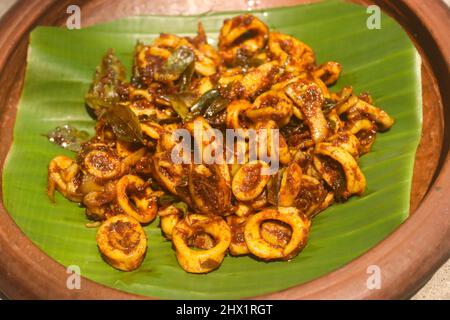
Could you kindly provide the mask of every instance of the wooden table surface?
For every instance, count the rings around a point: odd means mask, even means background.
[[[414,300],[430,300],[439,299],[450,300],[450,260],[448,260],[434,275],[430,280],[416,295],[411,298]],[[24,0],[0,0],[0,17],[7,11],[12,4],[17,1],[26,1]],[[450,6],[450,0],[442,0],[445,2]],[[1,298],[1,292],[0,295]]]

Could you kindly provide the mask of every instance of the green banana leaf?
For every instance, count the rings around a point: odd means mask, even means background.
[[[65,266],[78,265],[83,276],[105,285],[129,292],[163,298],[242,298],[278,291],[312,280],[344,265],[362,254],[386,237],[408,217],[410,192],[415,152],[420,138],[422,118],[421,101],[420,58],[407,35],[395,21],[386,15],[381,15],[381,29],[370,30],[366,23],[371,14],[363,7],[338,1],[327,1],[322,3],[286,8],[280,8],[254,12],[273,29],[293,35],[310,45],[315,51],[319,62],[333,60],[342,63],[345,72],[333,90],[338,90],[346,85],[353,85],[356,92],[368,91],[373,95],[375,104],[383,108],[397,120],[390,132],[379,134],[371,153],[362,157],[360,163],[369,185],[363,197],[355,197],[346,203],[334,205],[319,215],[314,221],[308,246],[291,262],[260,262],[248,257],[226,257],[222,265],[218,270],[206,275],[187,274],[179,266],[170,243],[162,237],[156,221],[145,228],[149,241],[148,252],[140,269],[130,273],[117,271],[103,261],[97,249],[95,238],[96,229],[85,227],[87,221],[83,209],[59,196],[53,205],[46,197],[47,164],[58,154],[74,155],[48,142],[43,135],[59,125],[68,123],[78,128],[93,132],[94,123],[85,111],[84,95],[88,90],[95,68],[108,48],[114,48],[130,74],[134,46],[137,40],[150,41],[162,32],[186,35],[195,33],[198,20],[202,21],[211,41],[216,41],[223,20],[240,12],[217,13],[198,16],[147,16],[133,17],[79,30],[68,30],[61,28],[39,27],[32,31],[25,85],[18,112],[14,134],[14,142],[5,166],[3,178],[3,199],[8,211],[25,234],[48,255]]]

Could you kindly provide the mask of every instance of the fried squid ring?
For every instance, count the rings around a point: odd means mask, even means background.
[[[306,245],[307,239],[310,227],[310,221],[307,219],[301,216],[297,209],[293,208],[294,214],[291,210],[287,211],[282,211],[274,209],[268,209],[261,211],[256,214],[249,217],[246,224],[244,234],[246,243],[250,252],[254,255],[263,260],[287,260],[292,258],[297,255],[302,248]],[[290,240],[285,246],[278,245],[274,245],[264,240],[261,235],[261,224],[266,221],[280,221],[290,226],[292,233]]]
[[[302,182],[300,191],[295,200],[294,205],[301,213],[310,218],[316,215],[320,209],[321,204],[327,196],[327,192],[321,182],[315,178],[308,175],[302,175]]]
[[[132,153],[137,151],[140,147],[140,145],[139,144],[135,144],[131,142],[127,142],[119,140],[116,143],[116,151],[119,157],[123,159],[131,155]]]
[[[357,137],[355,135],[350,132],[340,132],[330,138],[326,141],[332,143],[334,146],[339,147],[343,149],[349,153],[355,158],[358,158],[361,146],[359,141]]]
[[[267,194],[266,189],[264,189],[257,198],[249,202],[247,202],[250,206],[253,211],[256,210],[260,210],[265,207],[268,203]]]
[[[202,76],[211,76],[217,72],[217,67],[220,61],[220,57],[216,51],[211,45],[207,44],[202,44],[198,46],[198,48],[193,50],[195,55],[196,60],[195,65],[195,72]]]
[[[233,256],[240,256],[248,254],[249,252],[248,248],[246,244],[244,236],[244,232],[245,226],[247,219],[246,217],[240,217],[232,215],[225,218],[230,228],[231,234],[231,242],[229,248],[229,253]]]
[[[319,78],[328,86],[333,85],[339,78],[342,71],[342,65],[336,62],[331,61],[326,63],[319,66],[313,73],[315,77]]]
[[[214,89],[214,85],[212,81],[211,82],[211,77],[204,77],[197,79],[193,79],[191,80],[191,84],[189,88],[189,91],[196,97],[200,97],[202,96],[209,91],[213,89]]]
[[[288,164],[291,160],[291,155],[288,146],[284,137],[280,132],[277,133],[278,128],[276,124],[273,120],[269,120],[256,123],[255,128],[257,135],[257,143],[256,143],[258,158],[261,155],[266,155],[272,158],[274,155],[272,155],[272,151],[275,151],[276,156],[281,164]],[[278,149],[273,143],[278,135]]]
[[[207,273],[219,267],[223,260],[231,241],[231,232],[227,223],[221,217],[211,217],[195,214],[191,214],[178,223],[173,230],[172,239],[176,252],[177,259],[181,267],[186,271],[192,273]],[[189,247],[188,242],[190,238],[199,233],[205,233],[211,236],[214,240],[215,246],[210,249],[204,250],[196,250]]]
[[[145,233],[138,221],[127,215],[120,214],[112,217],[105,221],[99,228],[97,232],[96,238],[99,250],[106,262],[115,268],[124,271],[131,271],[137,269],[141,264],[144,258],[147,248],[147,238]]]
[[[141,148],[133,152],[126,157],[122,160],[122,168],[123,172],[121,173],[125,173],[130,170],[130,168],[137,164],[140,159],[141,161],[142,157],[146,154],[146,150],[145,148]]]
[[[231,100],[240,98],[247,99],[252,99],[264,91],[270,88],[276,81],[280,75],[282,70],[279,65],[275,62],[267,62],[255,68],[250,70],[247,74],[240,79],[234,82],[229,86],[231,88],[222,94]]]
[[[244,14],[225,21],[220,31],[219,38],[219,52],[226,63],[230,65],[234,64],[238,55],[242,55],[246,57],[251,57],[257,53],[265,47],[270,29],[260,20],[251,14]]]
[[[158,212],[157,199],[156,195],[152,191],[150,187],[139,177],[132,175],[124,175],[118,182],[116,187],[117,201],[119,205],[125,213],[131,216],[141,223],[146,224],[154,220]]]
[[[116,182],[109,182],[98,191],[92,191],[86,194],[83,198],[82,202],[86,209],[86,214],[89,219],[96,221],[102,221],[106,219],[110,216],[112,212],[111,208],[111,204],[116,198]]]
[[[142,132],[144,135],[156,140],[160,139],[161,136],[164,132],[164,128],[160,125],[158,123],[152,122],[147,122],[145,123],[141,123],[141,128]]]
[[[216,132],[217,129],[213,129],[209,123],[201,116],[191,121],[185,123],[185,127],[189,132],[193,138],[194,142],[194,147],[198,153],[201,159],[197,159],[202,162],[209,163],[218,163],[218,161],[222,161],[224,166],[225,159],[216,157],[217,154],[220,157],[223,146],[219,139],[217,139]]]
[[[168,124],[164,126],[164,131],[160,136],[160,138],[157,142],[156,148],[156,152],[162,152],[169,151],[169,152],[179,143],[173,133],[178,129],[179,129],[179,125],[177,124]]]
[[[374,106],[367,102],[354,96],[349,98],[347,103],[341,104],[337,111],[339,115],[348,111],[349,111],[353,108],[362,113],[366,114],[369,118],[377,123],[378,127],[381,131],[385,131],[389,129],[394,123],[394,119],[388,115],[388,113],[383,110],[379,108]]]
[[[245,111],[245,115],[252,120],[256,122],[261,120],[265,120],[270,119],[276,122],[278,126],[284,126],[289,122],[291,117],[293,113],[293,108],[291,100],[282,92],[278,91],[270,90],[258,96],[254,102],[251,108]]]
[[[92,150],[88,152],[83,161],[84,167],[88,173],[100,179],[105,179],[105,180],[117,178],[122,174],[123,170],[122,164],[119,157],[112,153],[102,150]]]
[[[366,184],[366,180],[355,159],[351,155],[351,154],[342,148],[334,146],[330,143],[321,143],[316,146],[315,151],[314,164],[316,168],[320,173],[322,177],[332,189],[336,191],[345,199],[353,194],[360,195],[365,191]],[[333,160],[338,163],[338,167],[334,165]],[[327,161],[326,157],[330,157],[332,161]],[[325,158],[319,158],[317,155],[325,156]]]
[[[342,132],[344,126],[343,122],[340,118],[335,109],[329,111],[326,116],[328,123],[329,130],[329,134],[330,136],[337,135],[341,130]]]
[[[270,55],[274,58],[278,60],[281,65],[286,65],[286,71],[291,72],[299,72],[305,70],[309,66],[315,64],[315,58],[314,53],[311,48],[302,42],[291,36],[277,32],[270,32],[268,46]]]
[[[361,119],[363,120],[358,120],[350,124],[348,128],[348,131],[355,135],[358,139],[360,143],[360,155],[365,154],[369,152],[374,142],[375,142],[377,126],[371,121],[366,119]]]
[[[278,205],[282,207],[289,207],[293,206],[296,198],[301,188],[302,174],[302,170],[300,166],[296,163],[292,161],[285,170],[282,175],[278,197]]]
[[[266,221],[261,224],[260,230],[262,239],[268,243],[274,246],[278,246],[283,247],[287,245],[292,236],[292,232],[290,226],[282,222],[278,221]]]
[[[78,177],[80,172],[80,168],[75,162],[75,161],[67,157],[63,156],[58,156],[51,160],[48,170],[48,178],[47,193],[50,200],[54,202],[54,194],[56,190],[66,197],[68,199],[75,202],[81,202],[83,195],[78,191],[79,181]]]
[[[244,131],[244,127],[242,122],[242,118],[246,111],[250,109],[253,105],[247,100],[233,100],[227,107],[227,111],[226,122],[227,128],[238,129],[243,129]]]
[[[243,202],[238,202],[236,209],[234,213],[239,217],[243,217],[247,216],[251,213],[253,208],[248,204]]]
[[[308,218],[312,219],[314,217],[319,213],[326,209],[333,204],[335,198],[333,193],[331,192],[329,192],[326,196],[322,203],[319,206],[313,213],[308,216]]]
[[[286,89],[286,93],[300,109],[304,117],[304,119],[310,130],[312,139],[316,143],[324,141],[328,134],[328,125],[326,120],[322,111],[322,105],[324,101],[324,97],[322,91],[316,83],[300,81],[290,84]]]
[[[183,216],[183,214],[181,210],[172,205],[159,211],[158,214],[160,217],[160,227],[164,235],[167,239],[172,239],[172,236],[173,230],[177,223],[182,220]]]
[[[187,188],[188,186],[188,182],[189,168],[185,165],[173,163],[171,159],[171,153],[167,151],[168,152],[159,152],[154,154],[152,158],[153,170],[152,169],[153,177],[160,182],[162,186],[173,194],[180,196],[185,202],[189,203],[190,201]]]
[[[223,215],[230,209],[231,194],[230,183],[230,177],[227,164],[199,165],[192,164],[190,168],[189,177],[189,190],[191,198],[199,211],[206,214]]]
[[[269,171],[269,166],[265,161],[257,160],[243,165],[237,172],[233,178],[232,183],[232,190],[234,195],[238,200],[243,201],[248,201],[252,200],[256,198],[261,194],[267,183],[270,177],[268,173]]]
[[[394,119],[388,115],[385,111],[368,103],[367,102],[360,99],[359,99],[357,104],[355,106],[356,109],[367,114],[369,118],[376,122],[378,124],[378,128],[382,131],[385,131],[392,127],[394,123]]]

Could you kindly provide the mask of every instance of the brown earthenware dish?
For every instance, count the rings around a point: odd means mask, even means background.
[[[441,0],[400,0],[372,1],[358,0],[353,2],[378,5],[387,13],[393,17],[406,29],[422,56],[423,110],[423,126],[422,139],[416,156],[411,198],[410,217],[392,234],[368,252],[341,268],[317,279],[293,288],[259,297],[267,299],[346,299],[407,298],[414,294],[431,276],[440,265],[450,257],[450,158],[449,154],[450,132],[450,81],[449,73],[450,60],[450,11]],[[29,32],[37,25],[63,26],[67,17],[66,8],[74,3],[82,8],[84,26],[128,16],[143,14],[193,14],[202,12],[247,9],[246,1],[217,1],[199,0],[195,7],[187,0],[168,1],[161,0],[147,1],[143,0],[31,0],[19,2],[0,20],[0,174],[11,143],[16,111],[24,79]],[[112,289],[83,278],[82,290],[66,290],[66,269],[46,255],[25,236],[7,213],[3,205],[0,184],[0,289],[8,298],[17,299],[39,298],[43,299],[138,298],[142,297]],[[374,264],[383,269],[382,290],[369,290],[366,285],[367,276],[366,267]],[[291,0],[260,0],[258,8],[293,5],[313,1]]]

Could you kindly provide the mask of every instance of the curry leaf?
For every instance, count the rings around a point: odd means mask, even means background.
[[[180,92],[182,93],[169,94],[165,95],[161,95],[160,98],[170,103],[175,112],[184,120],[188,119],[192,116],[189,108],[195,100],[195,95],[188,92]]]
[[[105,120],[111,127],[118,139],[124,141],[129,142],[138,143],[143,141],[143,136],[139,120],[137,116],[134,113],[128,106],[120,104],[114,104],[104,112],[102,116]]]
[[[163,72],[166,72],[178,78],[186,69],[193,64],[195,60],[195,56],[192,50],[186,46],[180,46],[173,52],[166,62]]]
[[[90,108],[94,109],[97,113],[101,112],[104,108],[108,108],[119,101],[118,87],[122,84],[126,82],[126,72],[124,67],[120,60],[117,57],[112,49],[109,49],[107,53],[104,56],[100,65],[96,69],[94,79],[89,91],[85,97],[86,103]]]
[[[173,206],[182,211],[183,215],[187,215],[188,213],[188,205],[184,202],[177,202],[173,204]]]
[[[218,89],[211,89],[202,95],[199,99],[190,109],[193,115],[197,116],[199,115],[203,115],[210,105],[216,101],[218,99],[223,99]]]

